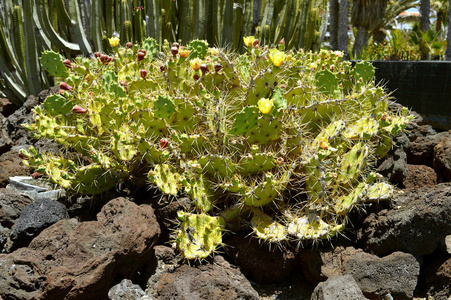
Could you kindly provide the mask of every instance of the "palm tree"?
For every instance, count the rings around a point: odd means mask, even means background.
[[[357,33],[355,39],[354,47],[352,51],[354,56],[358,56],[362,52],[363,47],[367,45],[369,36],[369,32],[373,30],[381,19],[383,18],[386,8],[388,0],[354,0],[351,13],[351,17],[353,25],[357,28]]]
[[[442,29],[442,25],[445,20],[445,24],[446,22],[446,16],[448,12],[449,7],[448,4],[448,0],[432,0],[431,3],[431,8],[436,14],[436,18],[435,31],[438,32]]]
[[[421,31],[426,32],[429,30],[430,24],[429,13],[430,15],[430,0],[420,0],[420,13],[421,17],[420,22],[420,27]]]
[[[448,25],[447,40],[447,45],[445,59],[449,61],[451,61],[451,31],[450,27],[451,19],[451,0],[449,0],[448,17],[447,21]]]
[[[390,0],[387,5],[385,13],[383,18],[379,20],[379,21],[375,27],[372,31],[371,35],[373,36],[373,41],[379,43],[383,42],[388,35],[388,31],[396,28],[396,20],[399,14],[411,8],[417,7],[418,3],[418,0]]]
[[[330,36],[330,42],[332,50],[339,50],[344,52],[344,57],[349,58],[347,47],[348,47],[348,26],[349,4],[349,0],[330,0],[330,24],[329,28]]]

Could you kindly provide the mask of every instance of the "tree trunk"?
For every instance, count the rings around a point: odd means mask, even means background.
[[[349,6],[349,0],[340,0],[339,12],[338,23],[338,50],[342,51],[344,53],[344,57],[345,59],[349,59],[348,47],[348,28],[349,22],[348,24]]]
[[[429,30],[430,24],[430,20],[429,16],[430,12],[430,0],[420,0],[420,12],[421,16],[420,23],[420,27],[421,31],[425,32]]]
[[[365,46],[366,46],[368,42],[369,34],[367,30],[362,26],[358,26],[360,27],[357,27],[357,34],[356,34],[354,46],[352,52],[355,60],[356,60],[361,53],[364,47]]]
[[[449,6],[447,22],[448,26],[447,39],[447,45],[445,58],[447,61],[451,61],[451,0],[449,0]]]
[[[338,29],[339,25],[338,21],[339,15],[339,4],[338,0],[330,0],[330,17],[329,24],[330,42],[331,50],[338,50]]]

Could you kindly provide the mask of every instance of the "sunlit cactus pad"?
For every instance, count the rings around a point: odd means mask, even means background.
[[[174,237],[181,253],[188,259],[203,259],[213,253],[222,243],[222,234],[228,230],[244,230],[269,243],[290,243],[298,246],[304,242],[330,238],[344,230],[349,211],[367,202],[390,198],[394,188],[383,182],[380,175],[373,172],[375,161],[385,156],[392,146],[392,136],[403,130],[410,117],[406,108],[397,113],[388,110],[388,94],[374,83],[374,69],[370,63],[362,62],[352,67],[350,62],[342,61],[342,53],[322,51],[318,53],[285,52],[280,49],[259,48],[255,43],[247,48],[245,54],[227,53],[220,49],[210,48],[204,41],[194,41],[184,47],[165,44],[160,47],[150,38],[144,44],[126,48],[119,47],[114,55],[97,54],[95,58],[78,58],[74,61],[62,63],[63,58],[51,52],[44,52],[42,59],[51,74],[58,75],[61,91],[59,95],[49,96],[41,106],[34,108],[34,123],[23,125],[38,137],[49,138],[70,149],[67,156],[55,157],[49,154],[41,154],[32,149],[20,151],[26,162],[49,180],[75,192],[97,194],[113,188],[120,182],[149,182],[166,194],[176,196],[184,193],[192,198],[194,211],[179,213],[181,225]],[[66,72],[61,71],[62,64],[67,68]]]

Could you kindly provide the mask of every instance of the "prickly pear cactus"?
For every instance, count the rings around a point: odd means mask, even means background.
[[[256,237],[269,243],[304,242],[331,238],[344,230],[349,211],[366,203],[389,198],[394,189],[372,171],[376,160],[384,156],[391,147],[392,136],[402,130],[410,119],[407,109],[396,113],[388,110],[388,96],[382,87],[374,85],[374,69],[370,63],[357,63],[355,67],[342,60],[341,52],[296,53],[249,46],[245,55],[235,55],[210,47],[203,41],[194,41],[185,46],[164,44],[160,54],[155,41],[148,39],[141,45],[118,49],[114,56],[98,55],[94,58],[78,58],[73,62],[64,61],[57,53],[45,52],[42,59],[45,68],[62,81],[60,95],[49,96],[41,106],[34,109],[34,122],[23,126],[40,137],[50,138],[70,149],[70,158],[37,153],[34,149],[20,152],[25,162],[52,181],[74,192],[94,194],[111,189],[121,181],[140,182],[147,181],[172,197],[185,193],[193,200],[194,211],[179,213],[180,225],[175,237],[176,244],[187,259],[203,259],[213,253],[222,243],[222,235],[229,230],[242,230],[242,224]]]

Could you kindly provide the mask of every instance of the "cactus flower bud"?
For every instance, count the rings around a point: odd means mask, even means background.
[[[141,52],[145,54],[147,53],[147,50],[145,49],[140,49],[139,52]]]
[[[33,179],[37,179],[41,177],[42,177],[43,174],[39,172],[35,172],[31,175]]]
[[[171,51],[174,57],[179,53],[179,52],[178,48],[174,46],[174,47],[171,48]]]
[[[95,52],[94,55],[96,58],[100,58],[101,54],[100,52]]]
[[[145,79],[147,75],[147,71],[143,69],[141,71],[140,69],[140,74],[143,79]]]
[[[72,67],[72,65],[69,59],[67,59],[63,61],[63,63],[66,67],[71,69]]]
[[[160,71],[163,72],[166,70],[166,66],[165,65],[161,65],[160,67]]]
[[[75,105],[72,110],[75,113],[79,114],[83,114],[87,112],[87,110],[78,105]]]
[[[243,40],[246,47],[251,47],[256,39],[255,38],[254,36],[246,36],[248,37],[243,37]]]
[[[190,51],[185,49],[180,49],[179,51],[180,57],[181,57],[185,58],[189,55]]]
[[[27,156],[21,151],[19,151],[19,157],[24,160],[28,160],[31,158]]]
[[[143,60],[145,56],[145,53],[140,51],[140,52],[137,53],[137,58],[138,62]]]
[[[279,165],[282,165],[284,162],[284,158],[283,157],[279,157],[276,159],[276,163]]]
[[[167,138],[161,138],[159,144],[160,142],[160,147],[161,149],[165,149],[168,145],[169,141]]]
[[[179,43],[175,42],[172,44],[172,46],[177,48],[178,50],[180,46]]]
[[[198,74],[194,74],[193,77],[194,80],[199,80],[200,76]]]
[[[285,40],[286,39],[282,38],[279,43],[285,45]]]
[[[59,87],[60,87],[60,89],[68,91],[72,90],[72,87],[67,84],[66,82],[62,82]]]
[[[207,64],[201,64],[200,67],[201,70],[204,75],[209,71]]]
[[[132,49],[133,45],[131,42],[127,42],[126,44],[126,48],[131,49]]]
[[[255,39],[253,43],[254,44],[252,44],[255,49],[259,48],[259,40],[257,39]]]

